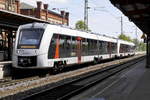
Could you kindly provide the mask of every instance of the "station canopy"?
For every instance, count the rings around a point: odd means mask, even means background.
[[[9,28],[16,29],[20,26],[18,25],[21,25],[34,22],[41,22],[48,23],[48,22],[43,20],[28,16],[20,14],[14,13],[15,12],[11,12],[4,10],[0,10],[0,28]]]
[[[110,0],[112,4],[118,8],[128,17],[130,21],[134,22],[144,33],[149,34],[150,34],[150,0]]]

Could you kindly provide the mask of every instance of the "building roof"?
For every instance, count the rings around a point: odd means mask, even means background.
[[[4,10],[0,9],[0,15],[1,13],[0,18],[0,27],[11,28],[17,29],[19,26],[20,25],[21,25],[34,22],[49,23],[49,22],[42,20],[37,18],[24,15],[13,12],[11,12]]]
[[[129,19],[130,20],[134,22],[144,33],[149,34],[150,34],[150,30],[149,25],[150,27],[150,0],[110,0],[114,6],[115,6],[121,10]]]
[[[32,9],[37,8],[29,4],[22,2],[20,6],[20,9]],[[53,11],[49,10],[48,11],[48,12],[57,16],[62,17],[62,15]]]
[[[20,2],[20,9],[31,9],[35,8],[35,7],[26,3],[22,2],[21,4]]]

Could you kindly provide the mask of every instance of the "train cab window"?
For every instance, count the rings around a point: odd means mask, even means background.
[[[18,48],[25,47],[25,46],[28,47],[32,46],[36,46],[36,48],[38,48],[40,44],[40,42],[42,38],[44,31],[43,29],[22,29],[20,32],[18,46]]]

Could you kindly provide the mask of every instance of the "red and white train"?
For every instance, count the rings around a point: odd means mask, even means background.
[[[72,29],[62,27],[57,25],[53,25],[44,23],[30,23],[32,24],[28,24],[20,26],[17,33],[16,40],[13,52],[13,66],[14,68],[23,69],[32,69],[47,68],[51,68],[55,70],[59,69],[68,65],[79,64],[94,61],[96,62],[101,60],[106,59],[121,57],[125,56],[134,55],[134,52],[135,46],[133,43],[101,35],[84,32]]]

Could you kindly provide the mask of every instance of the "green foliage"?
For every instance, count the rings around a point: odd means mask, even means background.
[[[146,43],[145,45],[142,41],[141,43],[138,39],[132,39],[128,36],[124,35],[126,34],[122,34],[118,36],[118,38],[129,42],[133,42],[135,44],[137,52],[138,51],[146,51]]]
[[[76,29],[83,30],[88,30],[87,24],[86,26],[84,22],[85,21],[80,20],[78,21],[77,21],[75,25]]]
[[[124,34],[120,34],[118,38],[122,40],[123,40],[127,41],[132,42],[132,39],[128,36],[127,36]]]
[[[135,44],[137,51],[146,51],[146,44],[142,42],[138,41],[140,40],[134,39],[133,40],[134,45]]]

